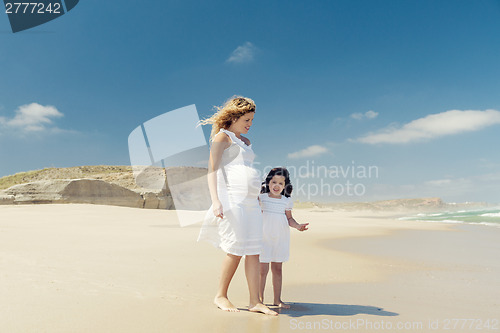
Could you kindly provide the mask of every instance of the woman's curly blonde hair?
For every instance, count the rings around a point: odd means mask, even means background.
[[[226,101],[222,106],[217,106],[213,107],[218,111],[210,117],[199,122],[199,126],[200,125],[212,124],[212,129],[210,137],[210,141],[213,141],[214,137],[217,135],[221,128],[227,129],[231,126],[232,122],[238,120],[242,116],[250,112],[255,112],[256,108],[255,102],[252,99],[240,96],[233,96]]]

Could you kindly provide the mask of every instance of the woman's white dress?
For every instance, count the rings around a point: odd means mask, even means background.
[[[293,206],[293,202],[291,198],[283,195],[279,198],[270,198],[267,192],[259,195],[260,202],[263,213],[263,246],[259,261],[264,263],[275,262],[283,262],[288,261],[289,257],[290,237],[290,229],[287,218],[285,214],[285,210],[291,210]]]
[[[219,169],[217,171],[217,192],[223,208],[223,219],[214,216],[212,206],[207,210],[197,241],[206,240],[227,253],[239,256],[260,254],[262,247],[263,230],[262,225],[262,212],[258,201],[261,185],[259,173],[252,165],[255,155],[250,145],[248,146],[231,131],[221,129],[217,135],[227,134],[231,140],[231,145],[223,152]]]

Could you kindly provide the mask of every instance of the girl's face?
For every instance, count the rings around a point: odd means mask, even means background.
[[[282,192],[285,187],[285,178],[284,176],[274,175],[270,181],[269,184],[269,188],[271,196],[278,197],[280,197],[281,192]]]
[[[231,127],[233,130],[233,132],[237,132],[242,134],[246,134],[252,125],[253,118],[255,113],[253,112],[248,112],[248,113],[242,116],[232,123]]]

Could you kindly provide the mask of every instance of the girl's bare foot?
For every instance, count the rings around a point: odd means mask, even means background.
[[[215,305],[218,306],[221,310],[231,312],[239,312],[239,309],[238,309],[230,302],[228,298],[224,297],[215,297],[214,302]]]
[[[271,315],[276,316],[278,315],[278,313],[270,309],[265,305],[261,303],[258,303],[254,306],[249,308],[249,311],[255,312],[259,312],[263,313],[267,315]]]
[[[290,307],[290,305],[285,303],[281,301],[279,302],[274,303],[276,304],[272,304],[278,306],[280,308],[289,309]]]

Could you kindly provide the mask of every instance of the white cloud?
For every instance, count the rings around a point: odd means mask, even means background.
[[[51,126],[53,118],[59,118],[64,115],[52,106],[44,106],[37,103],[30,103],[32,104],[21,105],[15,112],[15,116],[10,119],[4,117],[0,117],[0,125],[12,129],[19,130],[23,132],[40,132],[48,130],[56,131],[60,131],[57,127]]]
[[[357,120],[368,119],[373,119],[377,117],[379,113],[371,110],[370,110],[364,113],[354,113],[350,115],[350,117]]]
[[[233,63],[244,63],[251,62],[254,58],[256,47],[250,42],[245,42],[243,45],[239,46],[234,50],[226,61],[226,62]]]
[[[293,159],[297,159],[307,157],[317,156],[325,153],[328,152],[328,149],[322,146],[318,145],[312,145],[302,150],[292,153],[288,153],[288,158]]]
[[[452,183],[452,180],[450,179],[440,179],[436,180],[433,180],[427,181],[423,184],[430,186],[434,186],[438,187],[443,186],[447,186]]]
[[[366,112],[365,115],[368,119],[373,119],[377,117],[379,113],[377,112],[375,112],[371,110],[370,110]]]
[[[476,131],[495,124],[500,124],[500,111],[490,109],[485,111],[473,110],[451,110],[436,114],[432,114],[425,117],[414,120],[400,127],[390,127],[376,133],[372,133],[354,140],[358,142],[370,144],[386,143],[401,144],[417,141],[427,140],[443,136],[456,134],[464,132]]]

